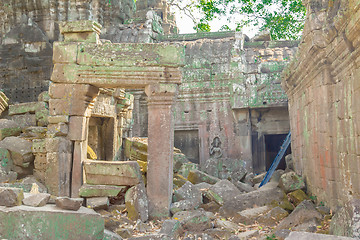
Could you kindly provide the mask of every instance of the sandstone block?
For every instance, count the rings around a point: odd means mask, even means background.
[[[69,127],[67,123],[59,122],[61,123],[53,124],[48,124],[48,128],[47,135],[52,137],[56,137],[67,136],[69,132]]]
[[[288,198],[289,197],[291,202],[296,206],[301,203],[301,202],[305,200],[309,200],[309,197],[301,190],[299,189],[295,191],[288,194]]]
[[[145,187],[143,183],[142,183],[132,187],[126,192],[125,197],[125,203],[128,214],[128,217],[133,220],[135,220],[139,219],[143,222],[147,221],[148,217],[148,201]]]
[[[81,188],[80,187],[79,196],[82,197],[114,197],[119,195],[119,193],[125,193],[128,188],[127,186],[121,186],[101,185],[93,185],[83,184]]]
[[[339,236],[325,234],[321,234],[304,232],[300,232],[294,231],[295,232],[291,232],[288,237],[285,238],[285,240],[310,240],[308,239],[315,240],[348,240],[353,239],[355,238]]]
[[[261,215],[263,215],[270,211],[272,209],[268,206],[262,206],[264,207],[249,208],[251,209],[244,210],[239,212],[235,214],[233,221],[239,223],[246,224],[244,225],[249,225],[254,224],[257,218]]]
[[[0,140],[2,140],[7,137],[14,136],[19,136],[21,132],[21,128],[19,124],[14,121],[5,119],[0,119]]]
[[[345,206],[339,209],[333,217],[331,222],[330,229],[330,234],[358,238],[356,239],[360,238],[360,231],[359,222],[360,214],[359,216],[360,210],[360,200],[358,199],[354,199],[345,204]]]
[[[166,235],[174,239],[177,239],[180,235],[182,231],[181,223],[177,220],[165,220],[162,225],[161,229],[159,233],[162,234]]]
[[[65,123],[68,123],[69,121],[69,116],[65,115],[59,115],[55,116],[50,116],[49,115],[48,120],[50,124]]]
[[[204,210],[200,209],[199,210],[187,211],[183,211],[176,213],[173,217],[174,220],[179,220],[184,230],[187,231],[202,232],[208,229],[212,228],[211,218],[209,216]]]
[[[224,229],[230,231],[230,232],[234,232],[238,230],[239,229],[239,225],[233,222],[222,219],[218,219],[220,218],[216,219],[214,226],[216,228]]]
[[[122,240],[123,238],[119,235],[113,232],[106,229],[104,231],[104,236],[103,240]]]
[[[11,117],[11,115],[15,115],[29,113],[35,113],[36,110],[39,110],[46,109],[46,103],[44,102],[27,102],[29,103],[24,103],[12,105],[9,106],[9,113],[8,113]]]
[[[221,180],[209,188],[211,189],[210,190],[217,194],[219,196],[220,196],[223,202],[227,202],[230,201],[236,197],[236,196],[241,194],[240,190],[233,184],[230,181],[226,180]]]
[[[19,188],[14,188],[0,187],[0,206],[4,206],[11,207],[19,205],[21,205],[21,203],[24,197],[23,192],[23,190]]]
[[[15,122],[22,128],[33,126],[35,126],[37,125],[36,121],[36,117],[35,114],[34,114],[26,113],[28,114],[16,115],[9,116],[9,119]]]
[[[295,208],[293,212],[286,218],[280,222],[278,226],[277,225],[276,230],[293,228],[299,225],[307,222],[314,219],[318,220],[322,220],[322,215],[316,210],[314,205],[311,201],[307,200],[305,200]]]
[[[23,204],[29,206],[36,207],[40,207],[45,206],[48,202],[50,198],[51,195],[47,193],[39,193],[35,194],[29,194],[31,195],[25,194],[24,200],[23,198],[22,202]]]
[[[241,194],[236,196],[230,201],[224,202],[223,206],[219,210],[223,216],[234,216],[238,212],[256,206],[263,206],[269,204],[273,201],[278,201],[284,198],[284,193],[281,189],[274,187],[276,188],[269,188],[271,187],[265,188],[265,186],[258,190],[247,193]]]
[[[282,175],[279,182],[279,187],[283,189],[286,193],[300,189],[305,189],[305,183],[303,179],[294,172],[289,172]]]
[[[69,120],[69,139],[72,140],[78,141],[82,141],[86,139],[87,125],[86,123],[87,119],[86,117],[72,116],[71,116]]]
[[[202,194],[191,182],[187,181],[182,187],[174,191],[173,198],[173,202],[177,202],[183,200],[194,200],[198,205],[196,206],[199,206],[202,202]]]
[[[7,173],[12,170],[13,164],[13,160],[12,162],[11,156],[9,150],[8,150],[4,148],[0,148],[0,169],[1,169],[6,173]]]
[[[4,148],[9,150],[14,164],[23,167],[28,167],[30,163],[34,160],[34,155],[33,155],[31,150],[32,144],[32,142],[18,137],[8,137],[6,138],[0,142],[0,148]]]
[[[35,240],[48,239],[63,239],[76,240],[81,239],[88,240],[103,239],[104,231],[104,221],[99,214],[95,213],[93,210],[82,207],[77,212],[64,210],[60,209],[53,205],[48,204],[46,206],[37,208],[25,206],[21,206],[9,208],[0,207],[0,219],[3,219],[0,223],[0,237],[8,239],[31,239]],[[12,220],[16,218],[16,222]]]
[[[257,220],[260,224],[263,224],[267,226],[272,226],[276,225],[276,223],[281,221],[283,219],[289,215],[289,213],[285,210],[279,207],[276,207],[272,209],[267,213],[258,217]]]
[[[86,179],[86,183],[91,184],[107,185],[128,186],[133,186],[138,184],[142,182],[142,178],[139,166],[137,162],[131,161],[125,161],[127,162],[119,161],[94,161],[88,160],[84,162],[84,168]]]
[[[95,210],[106,209],[109,207],[109,201],[108,197],[93,197],[91,198],[87,198],[86,201],[86,206]]]
[[[221,180],[219,179],[211,176],[201,171],[197,170],[190,170],[189,172],[188,179],[191,183],[196,184],[203,182],[206,182],[210,184],[214,184]]]
[[[76,211],[82,206],[83,200],[82,198],[77,198],[61,197],[57,197],[55,201],[57,207],[61,208],[62,209]]]

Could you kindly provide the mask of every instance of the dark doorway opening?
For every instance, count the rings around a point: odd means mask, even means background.
[[[286,138],[287,134],[274,134],[270,135],[265,135],[265,160],[266,170],[268,170],[277,155],[279,151],[281,146]],[[285,156],[291,153],[291,146],[289,146],[279,164],[277,168],[277,169],[281,169],[285,170],[286,167]]]
[[[198,130],[176,130],[174,133],[174,146],[182,151],[191,162],[195,163],[199,163],[199,143]]]

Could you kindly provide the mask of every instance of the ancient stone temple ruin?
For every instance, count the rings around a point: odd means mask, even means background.
[[[180,239],[187,237],[191,239],[298,239],[315,237],[322,233],[329,233],[330,220],[335,212],[330,233],[352,237],[359,237],[356,225],[358,207],[359,115],[358,44],[358,35],[360,23],[360,4],[354,1],[336,3],[305,1],[308,13],[302,41],[272,41],[269,34],[262,33],[251,39],[241,32],[178,34],[174,17],[166,0],[101,0],[83,1],[66,0],[24,1],[13,0],[0,3],[0,226],[0,238],[13,239],[93,239]],[[290,129],[292,133],[292,144],[268,184],[258,188]]]

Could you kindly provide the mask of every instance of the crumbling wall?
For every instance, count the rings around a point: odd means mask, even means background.
[[[353,198],[359,198],[360,194],[359,174],[360,174],[360,66],[360,1],[304,1],[307,8],[307,17],[301,43],[295,59],[284,74],[282,83],[289,97],[289,105],[292,135],[292,147],[296,170],[305,176],[309,190],[321,201],[327,202],[333,208],[344,203]]]
[[[214,153],[210,153],[215,141],[217,141],[223,158],[241,159],[246,161],[248,169],[252,168],[253,155],[252,150],[252,137],[257,141],[261,141],[261,137],[265,134],[286,134],[289,130],[287,104],[287,98],[280,84],[280,73],[296,51],[297,41],[271,41],[264,39],[250,41],[244,34],[232,32],[220,32],[218,33],[206,33],[162,36],[161,41],[180,42],[185,46],[185,65],[182,70],[183,79],[175,108],[175,146],[179,148],[193,161],[203,164],[210,158],[214,157]],[[264,160],[265,156],[256,156],[263,165]],[[262,164],[256,171],[260,172],[265,170]],[[251,116],[251,110],[257,118]],[[279,115],[278,121],[274,115]]]
[[[144,1],[137,1],[139,13],[135,14],[136,7],[134,0],[94,0],[90,1],[84,0],[77,1],[69,0],[52,0],[42,1],[32,0],[26,1],[12,0],[0,2],[0,87],[9,98],[11,103],[16,103],[36,101],[40,93],[48,90],[52,66],[52,43],[61,39],[58,23],[59,21],[92,20],[99,22],[103,26],[101,38],[110,40],[114,42],[153,42],[157,35],[163,32],[162,23],[170,29],[174,24],[168,23],[167,16],[172,17],[167,11],[168,7],[163,0],[150,2]],[[159,16],[155,12],[160,13],[163,17]]]

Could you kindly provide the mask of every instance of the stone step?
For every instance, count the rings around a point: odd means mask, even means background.
[[[43,207],[35,207],[23,206],[25,205],[10,208],[4,207],[0,207],[0,238],[5,239],[30,239],[34,240],[47,239],[61,239],[76,240],[80,239],[84,240],[103,239],[104,231],[104,221],[101,215],[90,209],[82,207],[77,211],[62,210],[53,205],[49,204]]]
[[[136,185],[142,181],[142,178],[139,165],[136,161],[109,161],[87,160],[83,163],[85,174],[86,184],[103,185],[130,186]]]

